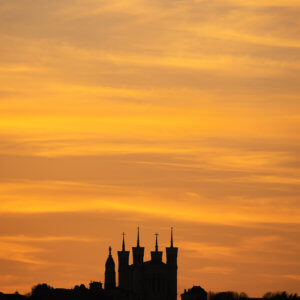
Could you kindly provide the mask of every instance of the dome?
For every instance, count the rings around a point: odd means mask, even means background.
[[[111,247],[109,247],[109,255],[106,261],[106,267],[109,266],[113,266],[114,268],[115,264],[113,258],[111,254]]]

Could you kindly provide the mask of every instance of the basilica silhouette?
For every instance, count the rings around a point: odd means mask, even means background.
[[[112,255],[112,250],[109,246],[109,255],[106,261],[105,268],[105,275],[104,290],[102,283],[97,281],[91,281],[88,288],[83,284],[77,285],[73,288],[69,289],[63,288],[54,288],[45,283],[40,283],[33,287],[31,292],[23,296],[17,292],[13,294],[5,294],[0,292],[0,300],[177,300],[177,260],[178,248],[173,246],[173,231],[171,227],[171,236],[170,247],[166,247],[166,262],[161,261],[163,252],[158,250],[157,233],[156,236],[155,251],[151,251],[151,261],[144,261],[144,247],[140,247],[140,239],[139,228],[137,235],[137,245],[132,250],[133,263],[129,265],[129,259],[130,251],[126,251],[125,244],[124,233],[123,232],[122,250],[118,252],[118,287],[116,281],[115,263]],[[244,293],[240,293],[229,291],[215,293],[206,291],[200,286],[194,286],[189,289],[185,289],[181,296],[181,300],[300,300],[300,297],[296,294],[290,294],[286,292],[267,293],[261,298],[250,298]]]
[[[104,287],[106,293],[110,294],[112,299],[160,300],[177,300],[177,260],[178,248],[173,246],[173,231],[171,227],[171,236],[170,247],[166,247],[166,262],[161,261],[163,252],[158,250],[157,233],[156,238],[155,251],[151,251],[151,261],[144,261],[144,247],[140,247],[140,238],[139,229],[138,227],[137,238],[137,246],[132,248],[133,264],[129,265],[129,259],[130,251],[126,251],[125,246],[124,232],[123,235],[122,250],[118,252],[118,279],[119,277],[118,287],[116,287],[116,276],[114,259],[113,259],[110,246],[109,248],[109,255],[106,261],[105,268],[105,282]]]

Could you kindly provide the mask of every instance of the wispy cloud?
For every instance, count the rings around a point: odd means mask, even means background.
[[[196,271],[204,280],[203,285],[215,289],[241,288],[257,279],[257,272],[271,276],[286,274],[279,277],[262,277],[253,289],[253,294],[260,295],[271,278],[273,287],[280,288],[283,281],[297,288],[298,239],[299,229],[300,128],[299,81],[299,0],[194,0],[178,1],[164,0],[140,1],[54,0],[26,1],[0,1],[0,86],[0,214],[6,221],[1,223],[0,252],[4,267],[0,271],[7,290],[11,291],[13,284],[29,288],[38,277],[52,283],[72,285],[76,278],[83,280],[87,277],[101,278],[108,239],[116,250],[118,246],[112,237],[118,235],[121,228],[130,231],[138,223],[150,229],[154,222],[165,229],[175,222],[182,239],[178,244],[186,256],[182,260],[182,289],[191,285]],[[63,278],[56,274],[55,263],[63,265],[66,272]],[[145,236],[145,242],[152,246],[153,239]],[[30,274],[26,280],[18,276],[24,272]]]

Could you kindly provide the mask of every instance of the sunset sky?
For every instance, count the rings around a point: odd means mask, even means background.
[[[34,284],[45,282],[56,287],[70,288],[77,284],[104,280],[104,264],[111,244],[115,261],[121,246],[121,233],[125,230],[127,248],[135,246],[137,225],[141,227],[141,244],[146,247],[146,260],[154,248],[155,232],[159,233],[160,250],[169,245],[170,226],[174,227],[175,245],[179,247],[178,294],[195,284],[212,291],[234,290],[258,297],[269,291],[285,290],[300,293],[300,0],[0,0],[0,292],[29,292]]]

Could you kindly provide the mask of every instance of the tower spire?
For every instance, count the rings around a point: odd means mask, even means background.
[[[171,227],[171,248],[173,248],[173,227]]]
[[[109,248],[109,255],[106,261],[105,268],[105,290],[110,290],[115,288],[116,287],[115,274],[115,264],[112,255],[112,249],[110,245]]]
[[[125,236],[124,238],[125,234],[123,231],[122,235],[123,235],[122,247],[122,251],[125,251]]]
[[[133,263],[134,265],[138,264],[142,264],[143,263],[144,253],[144,247],[140,247],[140,234],[139,227],[137,227],[137,246],[132,248],[133,259]]]
[[[126,235],[123,231],[122,236],[122,247],[121,251],[118,251],[118,265],[119,283],[119,287],[122,289],[126,290],[128,288],[129,280],[128,282],[128,277],[129,257],[129,251],[126,251],[125,246],[125,235]]]
[[[157,253],[158,249],[158,233],[154,234],[156,235],[156,241],[155,250]]]

